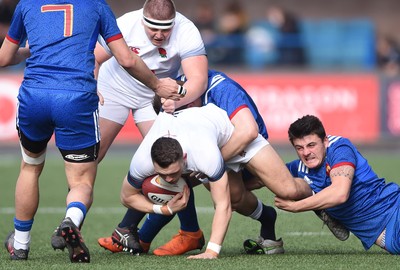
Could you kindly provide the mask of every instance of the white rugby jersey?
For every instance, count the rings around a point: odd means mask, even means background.
[[[141,188],[142,181],[147,177],[155,174],[150,152],[153,144],[157,139],[164,136],[174,138],[180,142],[183,151],[186,155],[186,165],[184,173],[195,172],[203,173],[208,176],[210,181],[215,181],[220,179],[225,170],[225,164],[219,148],[227,143],[234,129],[225,111],[212,104],[209,104],[202,107],[194,107],[171,114],[161,112],[157,117],[149,132],[145,137],[132,158],[129,173],[131,181],[130,183],[137,188]]]
[[[142,23],[143,13],[143,9],[130,12],[117,19],[117,22],[127,44],[146,64],[155,74],[159,78],[164,78],[169,77],[175,79],[180,73],[181,65],[181,61],[186,58],[193,56],[206,55],[204,44],[200,34],[195,25],[188,19],[181,14],[177,12],[174,25],[169,39],[161,47],[157,47],[152,44],[145,33]],[[151,103],[154,95],[153,91],[129,75],[118,63],[114,57],[113,57],[101,65],[98,78],[98,89],[103,95],[105,100],[110,99],[130,108],[134,109],[143,108]],[[103,40],[99,40],[103,47],[111,53]],[[108,106],[106,102],[104,106]]]

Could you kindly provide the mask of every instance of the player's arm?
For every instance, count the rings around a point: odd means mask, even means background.
[[[301,212],[311,210],[317,210],[329,208],[339,205],[346,202],[349,197],[351,188],[352,180],[354,176],[354,167],[350,165],[340,165],[342,166],[335,167],[330,171],[331,185],[325,188],[319,192],[314,195],[298,201],[285,200],[277,197],[275,199],[275,205],[279,208],[287,211],[294,212]]]
[[[96,80],[98,77],[98,73],[101,65],[105,62],[112,57],[104,48],[101,44],[97,42],[94,52],[95,58],[95,70],[94,72]]]
[[[234,131],[231,137],[227,143],[221,148],[221,152],[223,157],[225,161],[230,159],[239,154],[247,147],[250,142],[257,138],[259,129],[257,124],[249,108],[246,107],[239,110],[231,120],[232,124],[235,126]]]
[[[141,190],[133,187],[128,181],[126,176],[122,184],[121,193],[121,201],[124,206],[128,208],[132,208],[145,213],[156,213],[160,214],[159,211],[164,215],[171,215],[184,209],[187,205],[188,200],[190,192],[187,186],[184,188],[183,192],[176,195],[167,203],[168,207],[165,205],[160,208],[156,209],[157,207],[141,193]]]
[[[159,80],[138,55],[137,55],[129,49],[124,39],[121,38],[110,42],[108,45],[113,55],[121,66],[132,76],[144,84],[155,92],[158,96],[166,98],[175,100],[179,100],[181,97],[181,95],[177,93],[179,88],[175,80],[168,78],[161,79]]]
[[[3,43],[0,49],[0,66],[3,67],[14,65],[18,64],[23,61],[30,56],[30,52],[29,48],[21,48],[20,49],[19,44],[11,42],[8,38],[5,38]]]
[[[184,83],[184,87],[187,91],[185,96],[179,100],[175,101],[170,100],[166,100],[163,104],[163,109],[167,112],[172,113],[175,109],[188,104],[199,98],[205,91],[207,87],[208,81],[208,61],[206,55],[202,55],[185,58],[187,59],[182,60],[181,65],[183,72],[188,80]]]
[[[215,211],[212,223],[211,234],[210,239],[205,252],[197,255],[189,256],[188,259],[208,259],[217,258],[221,247],[228,229],[228,228],[232,213],[230,198],[230,194],[228,182],[228,177],[226,171],[219,180],[215,181],[209,183],[210,189],[211,194],[214,205]]]

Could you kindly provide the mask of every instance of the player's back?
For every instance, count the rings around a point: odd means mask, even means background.
[[[111,15],[110,20],[116,19],[103,0],[53,0],[49,1],[27,0],[22,0],[17,7],[15,20],[25,27],[12,27],[11,38],[23,38],[27,37],[31,53],[31,57],[27,59],[27,66],[24,84],[33,87],[76,90],[95,91],[95,83],[93,75],[94,65],[94,58],[93,51],[100,31],[110,31],[110,29],[104,29],[104,14]],[[17,33],[12,31],[26,31],[26,36],[22,33]]]

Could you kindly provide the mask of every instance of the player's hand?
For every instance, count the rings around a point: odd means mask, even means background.
[[[174,213],[178,212],[186,208],[189,199],[190,193],[190,191],[187,185],[185,185],[183,191],[175,195],[167,204],[167,205],[172,211]]]
[[[172,113],[174,112],[176,108],[175,105],[175,101],[170,99],[162,99],[164,98],[161,99],[162,107],[163,111],[167,113]]]
[[[186,93],[186,89],[184,87],[177,84],[176,81],[170,78],[163,78],[161,79],[160,79],[155,91],[157,95],[163,98],[175,100],[179,100],[180,98],[184,97]]]
[[[196,255],[192,255],[186,258],[189,259],[216,259],[218,258],[218,254],[214,252],[207,250],[203,253],[201,253]]]
[[[275,206],[280,209],[291,212],[296,213],[297,211],[295,207],[295,204],[296,202],[292,200],[284,199],[281,198],[276,196],[274,200],[275,202]]]

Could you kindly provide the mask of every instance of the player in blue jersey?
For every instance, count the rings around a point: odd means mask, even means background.
[[[102,36],[121,65],[131,74],[162,96],[179,99],[178,86],[173,79],[158,80],[141,59],[129,50],[116,23],[115,17],[110,8],[104,0],[55,0],[50,2],[37,0],[21,0],[17,6],[6,38],[0,50],[0,67],[15,64],[27,59],[24,77],[18,96],[18,107],[16,123],[21,145],[22,159],[20,173],[16,184],[14,230],[7,236],[6,247],[12,260],[27,260],[30,246],[30,233],[39,202],[39,178],[44,166],[47,145],[54,132],[56,144],[65,160],[65,169],[69,190],[65,217],[56,231],[52,244],[54,248],[68,248],[71,262],[90,262],[90,255],[80,233],[80,228],[93,199],[93,189],[97,168],[97,158],[100,140],[98,125],[98,99],[94,74],[94,49],[98,36]],[[21,48],[28,40],[29,48]]]
[[[292,123],[288,131],[289,139],[296,151],[299,159],[286,164],[293,176],[302,178],[308,182],[315,195],[297,201],[287,200],[277,197],[275,201],[276,206],[284,210],[292,212],[299,212],[324,209],[327,213],[340,222],[361,241],[366,250],[375,244],[393,254],[400,254],[400,186],[394,183],[387,183],[374,172],[368,162],[348,139],[338,136],[327,136],[322,123],[316,116],[307,115]]]
[[[242,87],[222,72],[208,70],[208,87],[205,93],[200,98],[184,107],[201,107],[211,102],[226,111],[235,129],[234,135],[230,139],[231,147],[224,147],[220,149],[225,160],[229,160],[243,152],[246,147],[260,134],[267,140],[268,136],[265,124],[252,99]],[[276,239],[275,230],[276,212],[274,208],[263,204],[256,196],[245,188],[243,180],[254,177],[245,169],[240,172],[230,170],[228,174],[231,190],[232,208],[241,214],[260,221],[261,225],[259,241],[264,248],[263,252],[267,254],[276,254],[284,252],[282,239]],[[154,254],[159,256],[178,255],[203,247],[200,243],[205,241],[198,233],[199,227],[194,202],[193,192],[191,192],[188,207],[184,210],[178,213],[181,223],[181,228],[178,234],[168,243],[154,250]],[[158,215],[150,214],[139,232],[141,245],[146,253],[149,249],[150,244],[156,235],[172,218]],[[263,164],[271,174],[265,178],[274,177],[285,178],[288,172],[281,160],[272,147],[268,144],[268,160]],[[118,247],[107,246],[106,248],[114,252],[119,251]],[[178,80],[185,81],[185,77],[181,76]],[[169,106],[165,111],[172,111]],[[135,224],[139,224],[140,220],[136,220]]]

